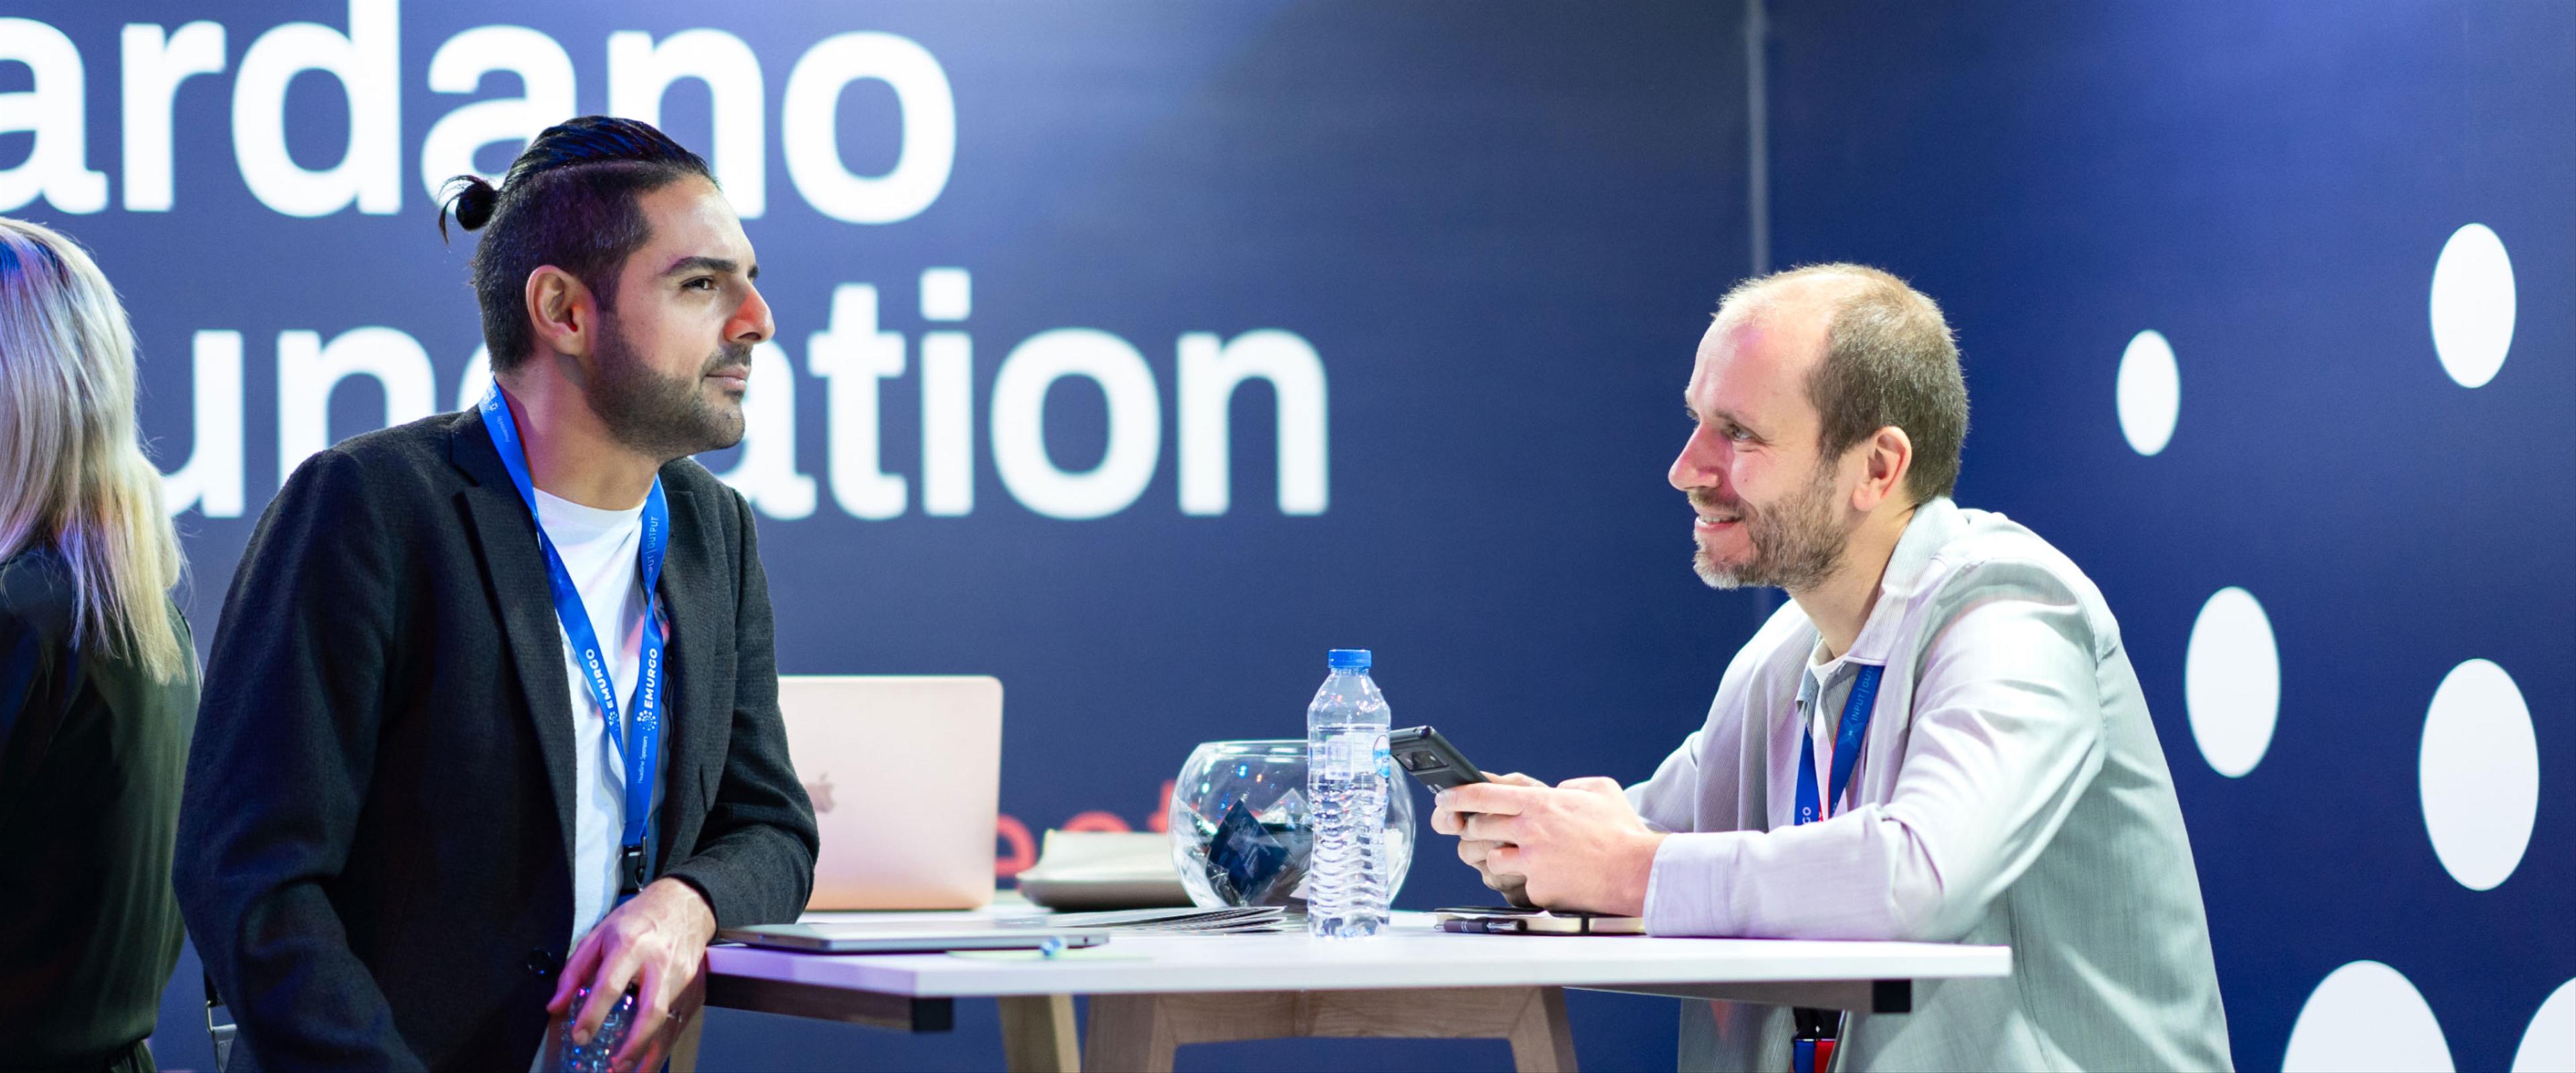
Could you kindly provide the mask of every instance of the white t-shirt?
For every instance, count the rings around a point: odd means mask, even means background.
[[[646,606],[638,565],[642,508],[607,510],[587,507],[535,489],[537,516],[581,595],[621,707],[621,719],[632,719]],[[576,766],[572,873],[575,912],[568,924],[574,945],[615,907],[619,890],[618,859],[623,835],[625,764],[574,654],[574,644],[557,622],[564,641],[564,670],[573,713]],[[667,779],[657,778],[652,804],[657,811]]]

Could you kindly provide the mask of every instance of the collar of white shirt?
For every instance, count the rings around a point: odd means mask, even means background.
[[[1913,608],[1918,589],[1936,555],[1956,537],[1965,523],[1960,510],[1949,497],[1937,497],[1919,506],[1891,555],[1880,585],[1880,591],[1861,631],[1841,662],[1884,666]]]

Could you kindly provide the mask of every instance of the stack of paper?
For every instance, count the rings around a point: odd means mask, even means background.
[[[1192,903],[1172,862],[1169,840],[1162,834],[1147,832],[1069,832],[1048,829],[1044,836],[1040,860],[1017,876],[1020,891],[1034,904],[1062,910],[1097,910],[1187,906]]]
[[[1062,931],[1188,934],[1225,934],[1303,930],[1303,916],[1292,917],[1279,907],[1248,907],[1209,910],[1189,909],[1159,909],[1101,912],[1062,913],[1007,919],[1004,925]]]

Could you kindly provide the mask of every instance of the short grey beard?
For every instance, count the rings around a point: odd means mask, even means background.
[[[610,433],[622,445],[641,454],[664,461],[733,446],[743,438],[746,420],[738,405],[729,414],[709,402],[704,394],[704,376],[729,365],[748,366],[748,349],[729,346],[709,358],[701,375],[676,381],[663,379],[647,370],[625,344],[613,319],[605,325],[594,379],[584,397]]]
[[[1755,510],[1749,503],[1744,505],[1744,522],[1754,548],[1754,560],[1739,567],[1728,567],[1713,561],[1705,547],[1694,544],[1693,569],[1712,589],[1731,590],[1746,587],[1777,587],[1795,592],[1813,588],[1834,573],[1850,534],[1833,522],[1832,469],[1820,460],[1807,486],[1776,507]]]

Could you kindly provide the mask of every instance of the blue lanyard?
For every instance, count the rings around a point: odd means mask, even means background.
[[[1840,720],[1831,770],[1831,801],[1838,802],[1844,797],[1872,711],[1876,691],[1884,667],[1861,664]],[[1800,732],[1802,744],[1799,764],[1795,824],[1810,823],[1830,815],[1830,802],[1820,803],[1816,780],[1813,735],[1802,725]]]
[[[619,871],[622,896],[639,892],[645,878],[652,795],[659,761],[664,641],[656,604],[656,587],[667,544],[669,512],[662,484],[656,477],[643,508],[639,560],[640,580],[647,599],[634,716],[621,725],[620,708],[602,656],[602,648],[577,588],[538,516],[523,446],[499,384],[495,383],[480,404],[481,415],[502,461],[531,516],[546,563],[555,613],[577,652],[584,679],[607,724],[607,735],[625,767],[623,834]]]

